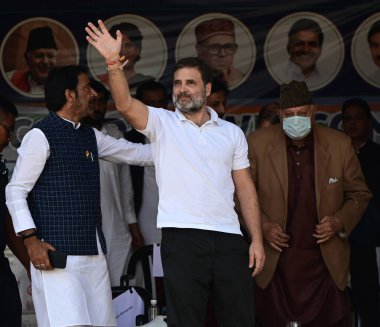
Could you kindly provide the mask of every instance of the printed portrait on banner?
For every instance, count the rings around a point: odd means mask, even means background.
[[[270,30],[266,39],[264,46],[264,57],[267,69],[275,81],[280,84],[284,83],[288,83],[293,80],[306,82],[310,90],[317,90],[322,88],[334,80],[342,66],[344,58],[344,44],[343,39],[340,33],[333,23],[323,16],[310,12],[299,12],[287,16],[278,21]]]
[[[358,73],[366,82],[375,87],[380,88],[380,12],[369,17],[364,21],[360,25],[355,32],[351,45],[351,54],[353,65]]]
[[[45,17],[37,17],[20,22],[12,28],[6,35],[1,45],[1,69],[3,77],[9,85],[9,86],[22,95],[33,98],[43,98],[45,82],[49,72],[53,67],[79,63],[79,52],[76,40],[68,28],[59,22]]]
[[[141,16],[128,14],[125,14],[112,17],[104,21],[111,35],[116,37],[116,31],[119,29],[123,36],[120,56],[125,56],[127,60],[126,64],[123,68],[125,74],[128,81],[131,93],[134,94],[137,87],[140,83],[150,80],[158,80],[162,75],[166,67],[167,61],[167,47],[165,39],[157,26],[149,20]],[[108,87],[108,77],[104,61],[92,46],[88,44],[87,53],[87,62],[93,77],[101,82]]]
[[[248,28],[239,20],[232,16],[220,13],[212,13],[200,16],[191,21],[183,28],[178,37],[176,44],[175,53],[176,61],[182,58],[192,56],[197,56],[209,66],[214,72],[216,77],[224,80],[227,84],[229,89],[234,89],[243,83],[250,75],[254,66],[256,58],[256,48],[254,39]]]

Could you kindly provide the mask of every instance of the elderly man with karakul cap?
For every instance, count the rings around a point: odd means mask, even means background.
[[[356,155],[352,147],[350,139],[341,132],[315,123],[315,106],[305,82],[293,82],[281,85],[280,106],[279,114],[282,123],[252,132],[248,137],[251,170],[257,187],[261,212],[265,251],[267,260],[263,271],[257,276],[256,303],[257,315],[266,327],[285,326],[286,322],[297,321],[303,326],[333,326],[352,327],[350,298],[346,287],[349,268],[349,244],[348,237],[362,215],[372,194],[367,187]]]
[[[8,72],[7,74],[13,86],[19,91],[35,96],[43,96],[44,92],[44,87],[47,76],[50,70],[55,67],[58,49],[52,29],[47,26],[41,26],[33,29],[29,32],[26,49],[24,56],[28,68],[25,70],[19,70]]]
[[[235,38],[235,26],[232,20],[225,18],[213,18],[199,23],[195,28],[196,46],[196,50],[199,58],[203,61],[213,70],[214,70],[216,75],[220,75],[227,83],[230,88],[234,88],[244,77],[243,73],[233,65],[234,54],[235,54],[238,48]]]

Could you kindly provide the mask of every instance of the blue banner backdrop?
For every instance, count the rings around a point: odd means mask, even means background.
[[[82,1],[67,1],[58,3],[37,1],[8,3],[2,6],[0,17],[1,62],[0,87],[1,92],[15,102],[21,113],[17,121],[16,137],[6,155],[12,160],[16,156],[15,151],[23,136],[35,121],[47,114],[43,98],[43,88],[28,89],[28,62],[25,55],[28,47],[32,46],[31,35],[32,30],[48,27],[53,35],[56,51],[50,57],[44,58],[48,65],[82,64],[88,66],[92,77],[106,83],[106,71],[103,62],[87,43],[84,28],[89,21],[96,23],[97,19],[103,19],[108,27],[125,22],[136,25],[142,35],[140,60],[136,62],[135,69],[140,78],[152,77],[164,84],[170,93],[171,87],[171,70],[176,60],[185,56],[201,56],[201,49],[196,44],[203,44],[203,39],[223,35],[232,38],[237,48],[230,63],[218,63],[229,67],[219,68],[228,81],[230,90],[226,119],[240,125],[247,134],[255,128],[255,115],[262,105],[278,100],[280,84],[294,78],[305,78],[318,106],[318,121],[336,128],[340,127],[340,104],[350,97],[361,97],[368,101],[374,112],[375,124],[374,139],[380,143],[380,82],[374,73],[380,72],[380,32],[376,31],[373,43],[369,42],[368,34],[373,26],[380,21],[380,5],[379,1],[292,1],[217,1],[157,1],[106,1],[102,0]],[[304,21],[318,25],[323,37],[313,41],[291,40],[290,32]],[[307,76],[302,69],[302,64],[314,58],[313,73]],[[301,46],[311,48],[308,53],[296,53]],[[108,116],[113,122],[118,116],[112,111]],[[117,125],[128,130],[128,125],[119,121]],[[49,36],[39,36],[37,40],[47,40]],[[109,106],[113,109],[112,101]]]

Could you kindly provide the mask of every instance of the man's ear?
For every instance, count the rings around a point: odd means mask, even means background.
[[[75,97],[75,92],[71,90],[67,89],[66,88],[65,93],[66,100],[68,103],[72,103],[74,102],[76,98]]]
[[[206,94],[207,98],[211,93],[212,85],[210,82],[206,84]]]

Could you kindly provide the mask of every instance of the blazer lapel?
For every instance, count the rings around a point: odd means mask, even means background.
[[[287,157],[285,137],[280,129],[281,134],[281,138],[273,138],[276,139],[281,139],[281,141],[272,144],[272,147],[269,151],[269,153],[273,167],[273,169],[278,178],[280,182],[281,187],[283,191],[286,204],[288,200],[288,176]]]
[[[320,136],[321,131],[316,124],[314,126],[313,132],[314,134],[314,149],[315,147],[314,153],[315,175],[316,199],[318,216],[319,214],[319,207],[321,192],[323,189],[323,185],[327,180],[326,174],[327,176],[327,169],[330,158],[330,154],[328,151],[328,146],[323,140]]]

